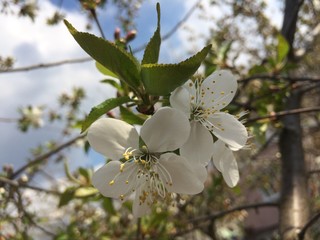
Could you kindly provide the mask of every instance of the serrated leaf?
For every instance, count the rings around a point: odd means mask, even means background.
[[[140,67],[135,58],[124,50],[120,48],[114,44],[108,41],[88,33],[84,32],[78,32],[68,21],[64,20],[65,23],[69,31],[84,51],[85,51],[94,59],[106,68],[118,76],[119,76],[120,80],[125,82],[133,88],[137,88],[140,84],[139,68]]]
[[[175,89],[183,84],[196,72],[199,67],[201,63],[205,58],[211,48],[211,45],[208,45],[199,52],[193,56],[186,60],[177,64],[143,64],[141,70],[141,74],[143,83],[147,93],[153,95],[167,95]]]
[[[123,120],[128,123],[134,125],[142,125],[144,123],[145,119],[142,118],[131,111],[124,107],[120,106],[120,114]]]
[[[160,49],[161,42],[160,29],[160,5],[158,2],[156,6],[157,12],[157,28],[149,42],[146,47],[144,53],[142,61],[142,64],[150,64],[157,63],[158,61]]]
[[[90,187],[82,187],[77,189],[76,189],[74,193],[74,196],[77,197],[86,197],[91,196],[99,192],[98,191],[96,188]]]
[[[95,63],[97,69],[100,70],[98,71],[104,75],[109,76],[115,78],[120,78],[117,75],[107,68],[103,66],[103,65],[98,62]]]
[[[278,33],[277,40],[278,38],[277,53],[277,63],[279,63],[283,61],[287,55],[289,51],[289,45],[287,41],[283,35],[279,34]]]
[[[125,103],[131,102],[132,101],[129,97],[125,96],[126,97],[112,98],[108,99],[96,106],[92,108],[89,114],[83,122],[82,128],[82,132],[83,132],[89,128],[91,124],[99,118],[99,117],[113,109]]]

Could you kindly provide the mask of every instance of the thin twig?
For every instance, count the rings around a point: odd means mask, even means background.
[[[104,40],[105,38],[105,36],[103,31],[99,20],[98,19],[95,9],[90,9],[90,12],[93,17],[93,18],[95,21],[97,25],[101,35]]]
[[[320,80],[320,78],[302,77],[293,77],[277,75],[255,75],[257,76],[253,76],[241,79],[238,80],[239,83],[248,83],[249,81],[256,80],[260,79],[260,80],[264,79],[265,80],[286,80],[294,82],[308,81],[311,82],[319,82]]]
[[[61,194],[57,191],[46,189],[35,186],[28,185],[26,184],[22,184],[15,180],[13,180],[3,177],[0,176],[0,182],[11,185],[12,186],[19,188],[23,188],[30,189],[41,192],[47,193],[50,194],[59,195]]]
[[[216,213],[211,214],[191,219],[191,220],[188,222],[193,224],[192,229],[189,229],[182,231],[173,234],[173,239],[178,236],[180,236],[188,233],[194,230],[194,229],[198,229],[201,225],[201,222],[208,221],[206,220],[214,221],[217,219],[234,212],[239,211],[251,209],[256,209],[264,207],[279,207],[279,204],[275,202],[265,202],[263,203],[259,203],[246,205],[240,206]]]
[[[253,161],[257,159],[260,154],[266,149],[279,134],[278,130],[277,132],[276,130],[265,142],[258,150],[252,157],[251,155],[251,160]]]
[[[49,63],[32,65],[24,67],[21,67],[4,70],[0,70],[0,74],[3,73],[11,73],[27,71],[35,70],[43,68],[55,67],[58,66],[68,64],[82,63],[85,62],[92,61],[93,59],[89,57],[84,57],[86,58],[81,58],[69,60],[65,60]]]
[[[0,118],[0,122],[4,122],[9,123],[16,122],[20,119],[16,118]]]
[[[223,211],[216,213],[211,214],[191,219],[190,222],[193,223],[209,220],[215,220],[231,213],[238,211],[246,210],[251,209],[256,209],[266,207],[277,207],[280,205],[276,202],[261,202],[263,203],[259,203],[244,205],[236,207]]]
[[[36,222],[35,222],[33,218],[30,214],[25,208],[23,205],[22,196],[19,190],[16,191],[16,192],[18,196],[18,200],[17,205],[18,208],[26,219],[35,227],[39,229],[44,232],[44,233],[53,237],[56,237],[56,235],[50,231],[45,228],[41,226]],[[24,225],[26,228],[27,230],[27,226],[26,224]],[[27,238],[25,239],[30,239],[28,238]],[[26,233],[27,235],[27,232]]]
[[[276,120],[280,117],[282,117],[284,116],[298,114],[310,112],[320,111],[320,107],[309,107],[307,108],[302,108],[290,110],[282,111],[265,116],[258,117],[252,118],[247,120],[246,123],[250,123],[255,122],[260,120],[269,119]]]
[[[84,137],[86,135],[80,135],[76,137],[75,137],[67,142],[62,144],[54,149],[34,159],[30,161],[26,164],[21,167],[13,173],[10,177],[10,179],[14,179],[24,171],[29,168],[40,163],[53,155],[68,147],[73,144],[78,140]]]
[[[320,212],[319,212],[313,216],[306,224],[301,230],[298,235],[298,239],[301,240],[303,240],[306,232],[319,218],[320,220]]]
[[[316,174],[320,174],[320,169],[316,170],[312,170],[308,172],[309,175]]]

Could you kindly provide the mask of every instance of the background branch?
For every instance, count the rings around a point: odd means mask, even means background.
[[[72,139],[67,142],[62,144],[54,149],[32,160],[26,164],[21,167],[13,173],[10,177],[10,179],[14,179],[24,171],[28,168],[40,163],[45,160],[51,156],[68,147],[73,144],[78,140],[82,138],[84,138],[85,135],[80,135]]]
[[[302,77],[295,77],[276,75],[255,75],[257,76],[252,76],[245,78],[239,79],[238,82],[241,83],[247,83],[253,80],[272,80],[270,81],[277,80],[275,81],[281,80],[285,80],[293,82],[309,81],[310,82],[320,82],[320,78]]]
[[[280,205],[276,202],[261,202],[263,203],[259,203],[244,205],[236,207],[223,211],[204,216],[198,217],[190,220],[192,223],[204,221],[209,220],[215,220],[219,218],[223,217],[228,214],[238,211],[246,210],[251,209],[256,209],[264,207],[277,207]]]
[[[309,107],[307,108],[303,108],[288,110],[282,111],[272,114],[265,116],[257,117],[248,119],[246,122],[246,123],[250,123],[255,122],[260,120],[269,119],[277,120],[280,117],[290,115],[305,113],[310,112],[320,111],[320,107]]]
[[[298,235],[298,239],[301,240],[303,240],[305,236],[307,230],[319,219],[320,219],[320,212],[319,212],[311,218],[301,230]]]
[[[0,70],[0,73],[11,73],[28,71],[40,69],[44,68],[55,67],[67,64],[83,63],[84,62],[92,61],[93,59],[89,57],[84,57],[86,58],[81,58],[69,60],[65,60],[49,63],[32,65],[24,67],[21,67],[4,70]]]

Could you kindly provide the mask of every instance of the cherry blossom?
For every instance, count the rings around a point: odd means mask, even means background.
[[[141,128],[140,132],[140,136],[134,127],[120,120],[109,118],[102,118],[93,123],[88,132],[88,140],[93,149],[112,160],[106,164],[95,172],[92,179],[94,186],[105,196],[119,199],[123,201],[127,200],[132,193],[136,193],[133,203],[133,215],[137,218],[149,213],[152,205],[156,204],[159,200],[162,201],[172,200],[172,193],[185,194],[196,194],[201,192],[204,188],[203,181],[206,177],[207,172],[204,166],[195,166],[184,157],[178,155],[172,151],[179,148],[186,143],[190,133],[190,125],[188,120],[181,111],[167,107],[159,109],[151,118],[147,119]]]

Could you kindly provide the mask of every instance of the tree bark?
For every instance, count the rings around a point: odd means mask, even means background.
[[[300,120],[300,114],[290,115],[282,117],[283,128],[279,140],[279,146],[282,158],[282,180],[280,210],[280,231],[281,239],[288,240],[297,239],[297,235],[299,232],[308,221],[309,217],[309,210],[308,191],[306,171],[302,141],[302,132]],[[303,2],[300,0],[286,0],[282,31],[281,32],[288,42],[290,46],[290,50],[288,56],[288,61],[294,61],[294,56],[293,45],[299,9]],[[296,109],[301,107],[301,102],[302,94],[297,90],[292,90],[286,101],[285,111],[286,110]],[[308,239],[307,235],[305,239]]]

